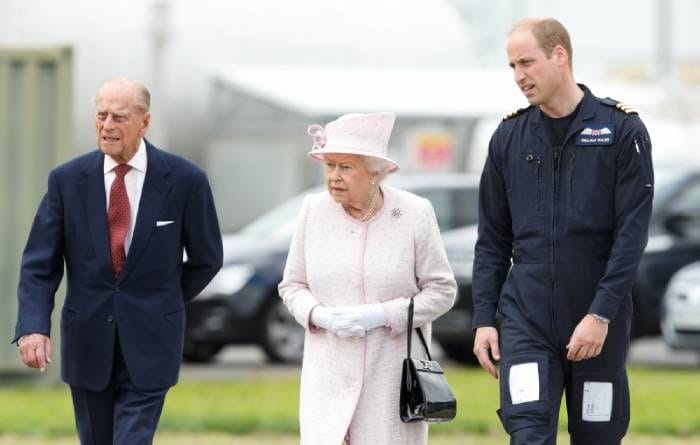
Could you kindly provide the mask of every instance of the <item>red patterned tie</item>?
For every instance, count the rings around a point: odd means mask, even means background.
[[[130,206],[124,180],[125,175],[132,167],[126,164],[120,164],[114,169],[116,176],[111,187],[110,192],[108,216],[110,243],[110,250],[113,269],[115,277],[119,275],[125,261],[125,249],[124,242],[130,226]]]

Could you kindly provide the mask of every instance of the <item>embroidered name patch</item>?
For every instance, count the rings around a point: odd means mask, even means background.
[[[612,145],[614,141],[614,127],[610,124],[606,125],[585,127],[580,133],[576,135],[576,145],[581,146],[606,145]]]

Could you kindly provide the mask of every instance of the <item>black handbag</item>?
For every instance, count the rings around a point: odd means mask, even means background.
[[[450,388],[440,365],[437,361],[432,360],[427,344],[420,328],[415,328],[425,350],[428,360],[411,359],[411,350],[413,323],[414,302],[412,297],[408,309],[407,356],[403,362],[400,395],[400,419],[406,423],[419,421],[434,422],[446,422],[452,420],[456,415],[456,400]]]

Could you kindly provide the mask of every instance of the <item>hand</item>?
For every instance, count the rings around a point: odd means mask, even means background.
[[[337,334],[341,331],[348,330],[357,324],[358,316],[349,312],[345,307],[331,307],[331,308],[320,305],[313,307],[310,317],[311,323],[316,326],[330,331]]]
[[[25,365],[31,368],[38,368],[42,372],[46,371],[47,366],[51,363],[51,355],[52,349],[50,337],[37,333],[33,333],[21,337],[19,343],[19,352]]]
[[[373,304],[365,304],[350,307],[346,306],[330,308],[318,305],[312,310],[311,317],[311,322],[316,326],[330,331],[343,338],[354,337],[364,337],[367,331],[386,325],[387,321],[382,305],[378,303]]]
[[[356,325],[354,326],[361,327],[366,332],[377,328],[386,326],[387,322],[387,318],[382,305],[378,302],[373,304],[364,304],[350,307],[340,308],[357,317]]]
[[[361,326],[357,325],[351,327],[347,329],[340,330],[336,332],[336,335],[341,338],[361,338],[366,336],[366,331]]]
[[[474,342],[474,347],[473,351],[483,369],[496,379],[498,379],[498,371],[491,357],[496,361],[500,360],[500,352],[498,342],[499,339],[498,332],[495,327],[481,327],[476,330]]]
[[[596,320],[592,315],[587,314],[576,327],[566,348],[568,348],[567,359],[573,361],[579,361],[589,359],[597,356],[601,353],[608,330],[608,323],[603,322]]]

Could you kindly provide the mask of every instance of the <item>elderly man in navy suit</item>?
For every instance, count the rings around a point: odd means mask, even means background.
[[[18,290],[19,310],[15,336],[23,362],[29,367],[44,370],[50,362],[52,348],[50,319],[56,290],[66,269],[67,291],[61,319],[62,379],[70,386],[81,445],[152,444],[167,390],[177,382],[181,359],[185,323],[184,304],[195,297],[215,275],[222,265],[222,242],[211,190],[205,173],[189,161],[156,148],[143,138],[150,123],[150,94],[143,85],[123,78],[103,83],[95,98],[95,123],[99,149],[81,156],[55,168],[49,175],[47,192],[40,203],[23,255]]]

